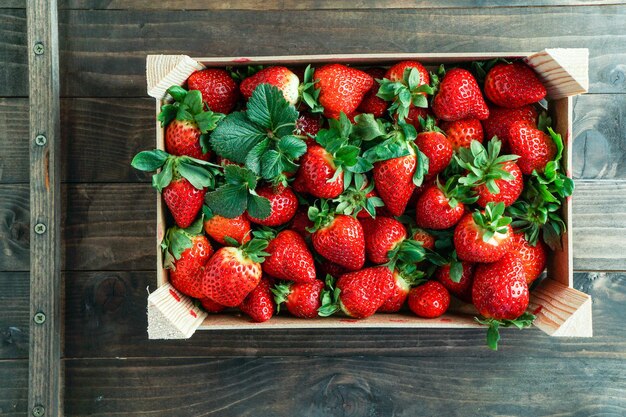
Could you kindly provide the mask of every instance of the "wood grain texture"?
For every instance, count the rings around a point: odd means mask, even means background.
[[[390,329],[373,329],[253,331],[198,331],[191,339],[184,341],[149,341],[147,337],[146,305],[147,289],[155,290],[155,272],[74,272],[65,274],[67,284],[66,297],[66,358],[99,357],[230,356],[286,356],[299,355],[348,356],[355,355],[400,356],[492,356],[492,352],[485,348],[485,334],[483,329],[462,330]],[[600,357],[626,360],[626,339],[620,326],[626,287],[626,274],[576,273],[575,288],[591,295],[593,299],[594,337],[590,339],[562,339],[552,338],[535,329],[520,331],[509,329],[503,330],[502,351],[511,356],[574,357]]]
[[[19,96],[26,97],[28,93],[28,55],[26,51],[27,40],[26,23],[26,11],[17,9],[9,9],[7,10],[0,10],[0,38],[2,41],[0,44],[0,64],[3,68],[0,72],[0,97],[7,96]]]
[[[68,416],[148,415],[155,416],[202,416],[217,415],[221,417],[274,416],[330,417],[341,416],[390,416],[405,417],[421,415],[474,416],[506,415],[525,416],[579,416],[588,415],[621,416],[626,410],[626,364],[608,360],[575,358],[556,362],[542,357],[498,356],[481,359],[449,358],[444,361],[434,358],[419,359],[380,357],[334,358],[283,357],[267,358],[120,360],[70,360],[66,362],[68,384],[66,402]],[[566,400],[552,392],[562,381],[567,381],[570,394]],[[524,386],[522,395],[519,391],[521,381]]]
[[[30,223],[29,200],[29,188],[27,184],[19,185],[0,185],[0,271],[28,271],[30,259],[29,253],[30,247]]]
[[[4,359],[27,358],[28,354],[29,328],[30,324],[29,315],[29,274],[26,272],[0,272],[0,360]],[[1,410],[0,415],[3,415]]]
[[[27,415],[28,395],[28,360],[0,360],[0,415],[8,417],[23,417]]]

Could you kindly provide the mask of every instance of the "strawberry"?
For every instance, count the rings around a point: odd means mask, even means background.
[[[429,281],[410,290],[408,297],[408,303],[409,307],[413,313],[420,317],[427,318],[435,318],[444,314],[448,309],[450,301],[450,296],[446,288],[440,283],[436,281]]]
[[[211,111],[205,111],[201,92],[197,90],[188,91],[178,86],[172,86],[166,92],[175,99],[173,103],[163,105],[157,119],[161,122],[161,126],[166,126],[164,142],[166,151],[173,155],[190,157],[203,160],[209,160],[210,156],[207,133],[215,129],[224,116],[223,114]]]
[[[271,291],[271,288],[273,284],[271,280],[265,277],[263,277],[257,286],[250,292],[239,306],[240,310],[251,318],[255,322],[264,322],[268,320],[273,316],[275,308],[274,298]]]
[[[326,259],[350,270],[357,270],[363,267],[365,260],[365,243],[363,230],[361,224],[357,220],[352,217],[340,214],[330,213],[326,200],[322,200],[321,209],[315,206],[309,207],[309,219],[315,222],[313,230],[312,241],[315,250]]]
[[[422,64],[416,61],[401,61],[391,67],[387,72],[384,79],[380,83],[377,96],[387,101],[392,101],[389,111],[397,120],[404,121],[409,115],[410,109],[416,107],[425,108],[429,105],[425,95],[434,93],[430,85],[430,77],[428,72]]]
[[[469,71],[459,68],[453,68],[447,72],[441,81],[438,87],[438,91],[433,100],[432,108],[437,117],[445,121],[452,121],[469,118],[475,118],[481,120],[488,118],[489,114],[489,110],[485,102],[477,82],[474,77]]]
[[[538,124],[538,114],[535,108],[531,105],[513,109],[491,106],[489,108],[489,117],[481,122],[487,139],[491,139],[496,136],[503,142],[503,148],[508,149],[508,139],[510,126],[517,121],[525,121],[534,126]]]
[[[200,299],[201,304],[205,311],[209,312],[210,313],[218,313],[224,310],[226,307],[219,304],[209,298],[204,298]]]
[[[312,281],[316,279],[316,272],[313,257],[306,244],[303,237],[294,231],[290,230],[284,230],[276,234],[271,231],[260,231],[254,232],[255,237],[269,240],[266,252],[270,254],[262,265],[264,273],[279,279],[301,282]]]
[[[500,155],[501,143],[496,137],[489,141],[487,150],[477,141],[472,142],[470,149],[463,149],[458,152],[457,161],[459,165],[467,170],[467,174],[459,179],[459,183],[472,187],[478,196],[477,204],[483,208],[490,202],[503,202],[505,206],[509,206],[517,200],[523,190],[523,178],[521,170],[514,161],[519,158],[515,155]]]
[[[233,109],[239,97],[239,90],[237,84],[229,74],[225,70],[212,68],[194,72],[187,80],[187,85],[190,90],[199,90],[202,95],[202,99],[207,105],[209,109],[215,112],[226,114],[230,113]]]
[[[418,242],[421,242],[423,249],[434,250],[435,246],[435,238],[431,234],[420,228],[415,228],[413,231],[412,239]]]
[[[278,88],[283,94],[285,100],[293,106],[297,103],[299,95],[299,79],[294,73],[287,68],[282,66],[271,66],[263,69],[242,81],[240,86],[240,90],[243,96],[248,100],[258,85],[263,84],[269,84]]]
[[[314,318],[318,317],[318,310],[321,306],[321,295],[324,288],[324,282],[320,280],[315,280],[310,282],[304,282],[284,283],[276,285],[272,290],[277,307],[277,311],[280,311],[280,306],[284,303],[289,313],[297,317],[304,318]]]
[[[328,64],[316,69],[314,73],[314,77],[317,81],[315,84],[315,88],[319,89],[319,104],[324,108],[324,117],[337,119],[342,112],[348,115],[354,113],[360,104],[367,92],[371,89],[374,84],[374,79],[368,74],[360,70],[348,67],[341,64]]]
[[[365,248],[368,259],[375,264],[382,264],[389,261],[388,254],[399,245],[407,238],[407,232],[404,226],[397,220],[393,218],[380,216],[371,220],[371,226],[363,228],[365,237]]]
[[[517,61],[512,63],[498,63],[490,69],[485,78],[484,89],[486,97],[497,105],[506,108],[517,108],[540,101],[546,96],[546,89],[532,69],[522,62]]]
[[[297,198],[291,189],[280,185],[275,187],[267,185],[256,188],[257,195],[269,199],[271,206],[271,214],[264,219],[260,219],[253,217],[248,214],[249,219],[254,223],[266,226],[276,226],[284,224],[290,221],[295,214],[298,207],[298,202]]]
[[[307,230],[313,226],[313,222],[309,219],[307,211],[308,209],[304,206],[299,206],[299,207],[290,224],[289,229],[294,231],[301,235],[304,239],[310,237],[311,233]]]
[[[523,233],[513,233],[510,253],[515,253],[522,262],[525,279],[528,285],[538,278],[545,268],[547,259],[547,252],[544,242],[538,241],[534,247],[525,237]]]
[[[342,275],[333,287],[334,279],[330,275],[327,280],[327,289],[322,296],[322,305],[319,310],[319,315],[325,317],[341,310],[347,315],[354,318],[365,318],[374,314],[387,299],[392,292],[395,284],[391,271],[387,267],[381,266],[359,270]]]
[[[396,216],[400,216],[404,211],[412,194],[415,187],[413,179],[416,169],[417,160],[414,149],[409,148],[410,154],[406,156],[398,157],[374,163],[373,175],[376,189],[386,208],[391,215]]]
[[[322,258],[317,260],[316,264],[316,268],[318,273],[318,279],[323,280],[328,274],[334,277],[338,277],[346,273],[350,271],[342,266]]]
[[[484,135],[483,128],[480,121],[478,119],[471,118],[467,119],[463,119],[450,122],[442,122],[441,127],[444,131],[449,142],[451,143],[454,150],[458,150],[460,148],[470,148],[471,142],[475,140],[482,143],[484,139]]]
[[[333,156],[321,146],[316,144],[308,147],[307,151],[302,158],[297,180],[301,182],[303,187],[312,195],[319,198],[334,198],[338,196],[342,193],[344,185],[343,175],[338,174]]]
[[[296,125],[294,133],[298,135],[303,136],[307,146],[310,146],[316,144],[315,137],[321,128],[321,121],[319,117],[312,114],[308,112],[301,112],[296,122]]]
[[[434,275],[435,278],[451,293],[461,300],[467,302],[472,302],[472,292],[473,274],[475,265],[471,263],[462,261],[458,262],[453,263],[449,263],[438,268]],[[454,269],[453,265],[459,265]],[[456,269],[456,274],[461,276],[454,276]]]
[[[442,130],[436,127],[433,118],[429,117],[423,122],[423,131],[416,136],[415,143],[419,149],[428,159],[428,175],[434,177],[445,169],[451,161],[454,150],[450,141],[448,141]]]
[[[417,107],[410,107],[407,117],[405,119],[406,122],[410,124],[415,128],[417,132],[423,131],[423,127],[420,118],[424,120],[431,116],[435,121],[435,125],[438,120],[435,119],[431,109],[427,108]],[[397,115],[393,119],[397,121]]]
[[[205,296],[224,306],[233,307],[240,305],[246,297],[260,282],[262,275],[261,263],[267,254],[264,250],[268,244],[266,240],[253,239],[240,247],[224,247],[219,249],[210,259],[206,265],[202,281],[202,291]]]
[[[216,165],[186,156],[173,156],[160,150],[142,151],[133,158],[131,164],[134,168],[144,171],[154,171],[162,167],[160,173],[153,175],[153,186],[161,193],[166,204],[172,215],[177,226],[184,229],[192,224],[202,207],[207,188],[213,188],[215,184],[215,176],[218,172]]]
[[[401,61],[395,64],[388,69],[384,76],[386,78],[390,80],[395,82],[404,80],[405,72],[413,68],[417,69],[419,77],[419,85],[425,85],[430,84],[430,78],[428,70],[418,61],[412,61],[409,60],[405,61]]]
[[[424,272],[417,270],[416,265],[404,265],[400,268],[396,268],[393,272],[394,286],[392,292],[383,304],[377,311],[381,313],[394,313],[399,312],[406,300],[413,285],[424,276]]]
[[[465,203],[475,202],[475,198],[467,196],[467,188],[456,185],[456,177],[451,177],[444,186],[438,182],[434,185],[427,188],[418,198],[416,206],[416,222],[419,227],[439,230],[449,228],[457,224],[465,212]]]
[[[365,175],[361,174],[355,174],[353,179],[354,183],[344,190],[340,196],[333,201],[338,203],[336,211],[343,214],[350,215],[356,214],[357,218],[369,218],[376,217],[377,212],[377,208],[384,206],[384,204],[377,194],[374,188],[374,183],[369,181]]]
[[[546,164],[554,159],[557,153],[557,148],[553,137],[554,133],[550,128],[550,134],[545,133],[527,122],[523,121],[512,123],[509,129],[509,147],[512,153],[519,156],[517,163],[523,174],[530,175],[535,170],[540,173],[544,171]]]
[[[507,253],[510,247],[512,231],[510,224],[512,218],[503,216],[504,210],[504,203],[489,203],[483,212],[477,211],[465,215],[456,226],[453,239],[458,258],[463,261],[488,263],[497,261]]]
[[[386,113],[389,106],[387,102],[381,98],[377,96],[379,88],[379,84],[375,81],[372,86],[363,99],[357,110],[361,113],[366,113],[373,114],[375,117],[380,118]],[[364,71],[375,79],[382,79],[385,75],[385,70],[381,68],[371,68]]]
[[[486,318],[492,318],[500,320],[513,320],[520,316],[528,308],[529,294],[524,272],[523,263],[516,254],[507,254],[498,261],[488,264],[481,264],[476,268],[472,290],[472,300],[479,313]]]
[[[206,234],[219,243],[223,245],[229,245],[225,238],[228,237],[235,240],[240,245],[249,241],[250,240],[251,228],[249,220],[243,215],[238,216],[232,219],[211,213],[209,208],[205,206],[204,209],[205,216],[204,227]]]
[[[167,232],[161,246],[164,253],[164,266],[169,269],[169,279],[172,286],[182,293],[191,297],[198,298],[203,298],[202,287],[202,277],[205,265],[213,253],[213,249],[207,238],[200,234],[202,226],[197,224],[195,228],[183,229],[176,227],[170,228]]]

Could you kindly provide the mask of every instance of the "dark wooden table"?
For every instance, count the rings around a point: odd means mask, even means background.
[[[73,416],[408,416],[518,416],[622,416],[626,414],[626,169],[626,6],[621,2],[572,0],[447,2],[395,0],[384,10],[377,1],[246,1],[59,0],[61,72],[63,276],[65,283],[65,328],[63,361],[65,368],[65,414]],[[495,353],[484,347],[484,331],[466,330],[243,331],[201,332],[188,341],[148,341],[146,331],[146,288],[155,289],[155,196],[147,177],[128,166],[131,156],[154,145],[154,101],[146,96],[144,68],[146,53],[186,53],[193,56],[212,56],[387,52],[533,51],[548,47],[586,47],[590,49],[590,93],[574,99],[574,172],[577,190],[574,200],[574,259],[576,288],[593,295],[594,333],[593,339],[554,339],[536,331],[505,331],[501,350]],[[28,416],[29,236],[28,69],[25,0],[1,0],[0,5],[0,361],[0,415]]]

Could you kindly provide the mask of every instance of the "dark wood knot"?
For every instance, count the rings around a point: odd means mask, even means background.
[[[100,280],[100,282],[94,287],[93,298],[94,305],[102,311],[105,312],[113,312],[120,308],[127,296],[127,289],[125,281],[120,277],[116,275],[108,276]]]

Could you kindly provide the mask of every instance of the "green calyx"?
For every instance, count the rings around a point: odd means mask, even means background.
[[[500,190],[495,180],[503,180],[510,181],[514,179],[513,175],[504,169],[504,165],[508,162],[518,160],[518,155],[504,155],[500,156],[500,152],[502,144],[498,138],[494,136],[488,143],[487,149],[478,141],[472,141],[470,148],[460,148],[455,156],[456,162],[468,172],[459,179],[459,183],[463,185],[475,187],[485,184],[490,193],[495,194],[499,194]]]
[[[262,263],[268,255],[270,254],[264,251],[267,248],[268,244],[267,240],[254,238],[239,247],[239,249],[245,257],[257,263]],[[231,245],[233,243],[238,244],[233,238],[231,242],[227,240]]]
[[[193,237],[202,234],[203,218],[201,217],[186,229],[182,229],[176,226],[168,229],[160,245],[163,255],[163,266],[167,269],[171,269],[175,270],[175,261],[179,259],[184,251],[192,247],[193,245]]]
[[[472,188],[460,184],[460,176],[452,176],[442,185],[437,176],[436,182],[437,186],[442,192],[447,199],[450,207],[455,208],[459,203],[468,204],[472,204],[478,200],[478,197]]]
[[[426,254],[421,242],[410,239],[404,239],[391,250],[387,254],[389,261],[385,264],[392,272],[395,268],[397,263],[406,264],[413,264],[422,261],[426,258]]]
[[[337,203],[336,212],[347,215],[357,215],[361,210],[365,210],[372,218],[376,218],[376,208],[384,206],[384,202],[377,196],[367,197],[367,194],[371,192],[374,188],[374,181],[370,182],[365,188],[364,185],[365,178],[363,174],[354,174],[353,180],[354,184],[348,186],[340,196],[332,201]],[[347,171],[344,178],[348,175],[353,175]],[[350,181],[344,180],[344,185]]]
[[[512,220],[511,218],[503,215],[505,208],[504,203],[501,202],[496,204],[490,201],[487,205],[484,211],[476,210],[473,214],[473,219],[475,223],[480,229],[482,233],[483,242],[488,242],[496,233],[501,234],[506,234],[508,231],[508,226]]]
[[[413,287],[421,284],[426,282],[426,276],[425,272],[419,269],[415,263],[401,263],[395,266],[395,272],[397,272],[408,287]]]
[[[306,144],[301,138],[293,134],[298,116],[298,111],[286,101],[281,91],[276,87],[269,84],[260,84],[255,89],[247,104],[247,110],[229,114],[220,123],[211,135],[210,144],[214,151],[220,156],[234,162],[242,164],[256,175],[264,179],[275,183],[284,181],[284,173],[294,173],[299,166],[294,162],[306,152]]]
[[[221,172],[221,167],[214,164],[187,156],[177,156],[171,155],[161,150],[156,149],[151,151],[143,151],[138,153],[130,163],[136,169],[149,172],[157,170],[161,167],[161,171],[152,177],[152,185],[160,192],[174,180],[182,177],[186,179],[197,189],[201,190],[205,188],[213,189],[215,186],[216,178]]]
[[[417,136],[417,132],[414,126],[404,121],[400,121],[392,127],[390,125],[386,134],[382,136],[378,142],[369,148],[363,153],[363,157],[372,164],[383,161],[416,154],[417,148],[413,145]]]
[[[306,230],[313,233],[328,226],[334,221],[335,217],[335,212],[331,210],[329,205],[328,200],[322,199],[318,208],[317,203],[310,206],[308,212],[308,218],[315,224]]]
[[[418,117],[419,122],[423,132],[435,132],[440,133],[445,135],[445,132],[439,128],[436,124],[436,119],[429,115],[425,119],[421,116]]]
[[[233,66],[227,67],[226,66],[226,70],[233,79],[239,83],[245,79],[254,75],[263,69],[263,65],[246,65],[248,66],[231,67]]]
[[[505,59],[501,58],[496,58],[491,60],[485,61],[473,61],[471,64],[472,73],[473,72],[478,83],[483,84],[487,74],[496,64],[501,62],[506,63],[511,63]]]
[[[225,182],[215,190],[207,193],[205,197],[205,203],[213,213],[228,218],[234,218],[240,216],[246,209],[250,216],[260,219],[266,219],[271,213],[271,205],[268,199],[257,194],[255,190],[258,183],[258,179],[252,171],[246,168],[235,165],[227,165],[224,169]]]
[[[289,296],[291,292],[291,288],[292,284],[288,282],[284,282],[275,285],[271,290],[274,296],[274,300],[276,305],[276,310],[279,314],[281,305],[287,301]]]
[[[394,81],[388,79],[376,80],[380,85],[377,96],[384,100],[393,102],[388,111],[392,116],[396,113],[398,121],[403,121],[407,117],[411,106],[424,108],[428,107],[428,101],[425,95],[428,94],[433,95],[433,90],[429,85],[425,84],[420,85],[422,81],[419,71],[415,68],[406,68],[404,72],[402,80]]]
[[[527,312],[525,312],[517,318],[513,320],[499,320],[491,318],[486,319],[482,319],[475,317],[475,320],[479,323],[488,326],[486,338],[487,346],[494,351],[498,349],[498,343],[500,339],[499,328],[504,327],[511,327],[513,326],[520,329],[531,327],[536,316]]]
[[[443,64],[442,64],[438,67],[436,72],[431,72],[430,75],[431,83],[430,85],[433,91],[432,95],[434,96],[437,92],[439,90],[439,86],[441,82],[445,76],[446,72],[445,68]]]
[[[318,309],[318,315],[322,317],[327,317],[332,315],[341,310],[341,306],[340,297],[341,290],[336,287],[336,279],[329,274],[326,277],[326,285],[324,289],[321,294],[321,305]]]
[[[319,102],[319,98],[320,90],[315,87],[315,83],[319,81],[314,79],[314,75],[315,69],[309,65],[305,69],[304,75],[304,79],[299,88],[299,94],[302,102],[304,102],[310,109],[311,113],[323,113],[324,109]]]

